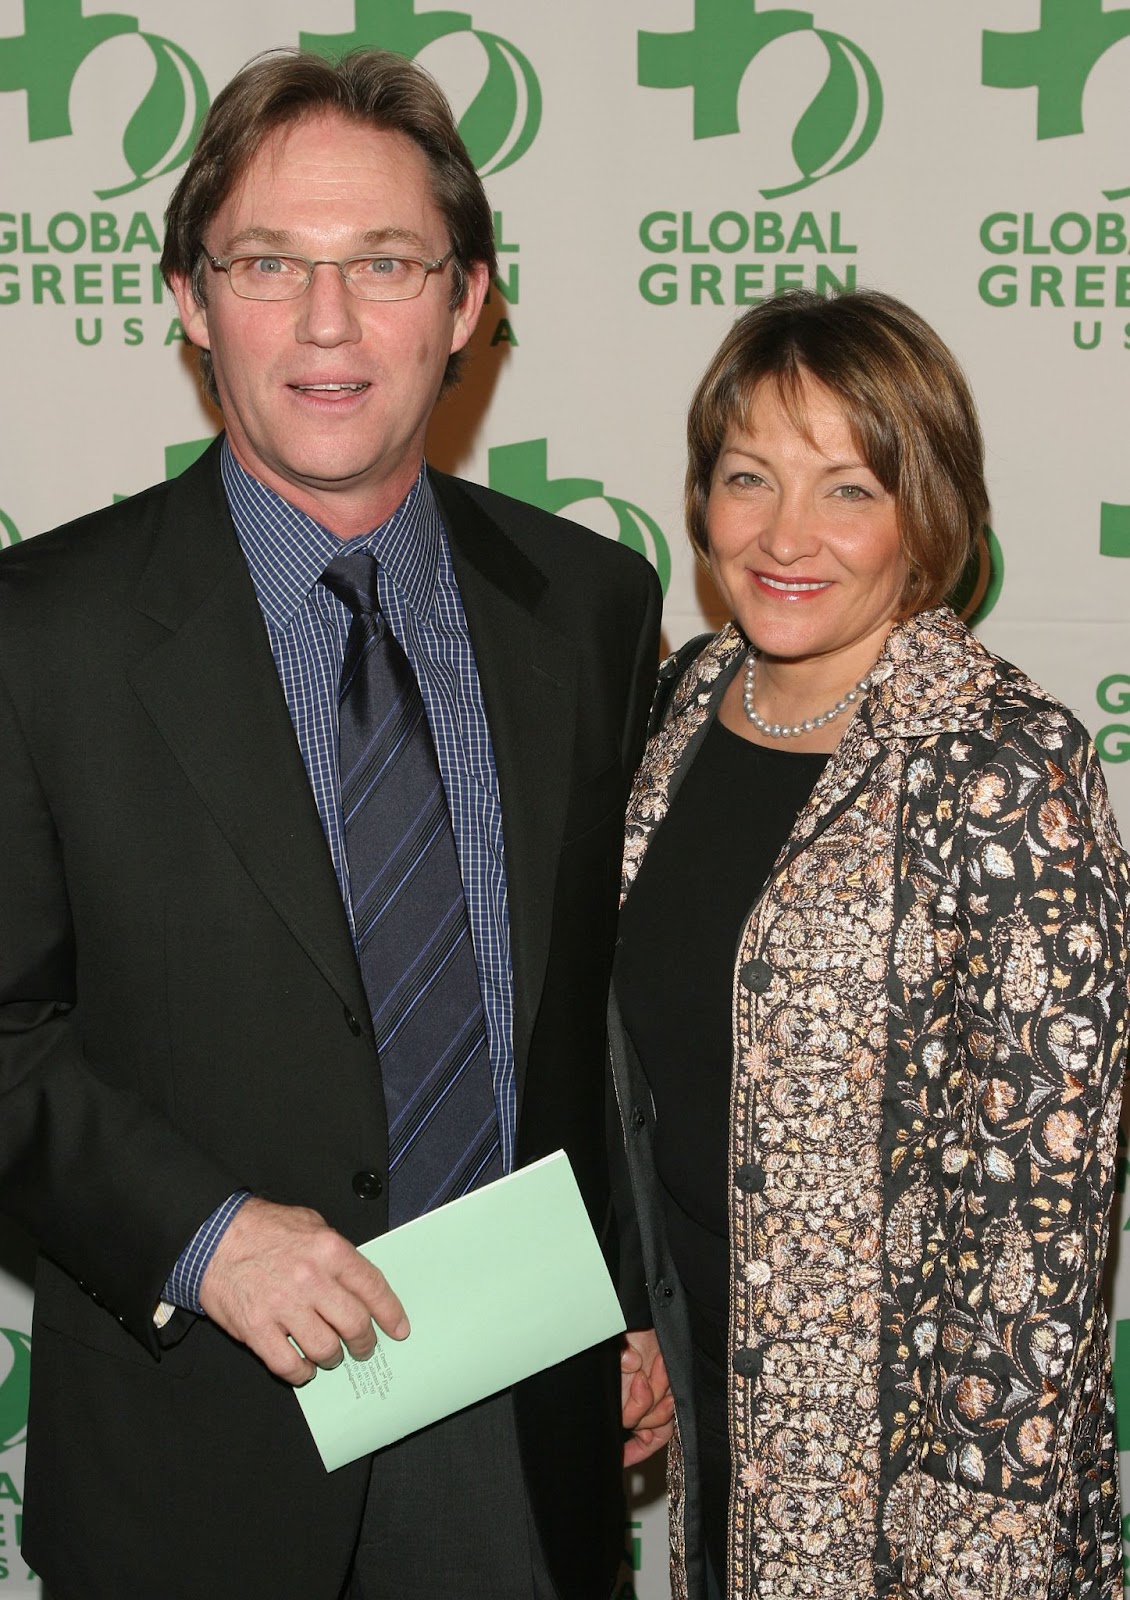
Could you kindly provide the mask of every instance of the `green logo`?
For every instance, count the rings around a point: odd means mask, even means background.
[[[616,514],[618,528],[618,541],[646,556],[656,568],[664,593],[670,582],[671,562],[668,541],[657,523],[641,508],[623,499],[606,494],[601,481],[582,478],[548,478],[547,440],[543,438],[489,449],[489,487],[556,514],[585,500],[600,499]]]
[[[1003,551],[992,529],[986,524],[982,529],[959,580],[949,598],[949,602],[962,620],[971,625],[981,621],[989,615],[999,598],[1004,578],[1004,562]]]
[[[754,58],[781,37],[812,30],[828,54],[828,71],[824,84],[797,124],[792,139],[792,150],[801,178],[760,192],[769,199],[800,190],[860,160],[873,143],[880,127],[883,103],[881,83],[872,62],[853,42],[838,34],[816,28],[811,13],[791,9],[757,13],[755,0],[695,0],[695,21],[692,30],[666,34],[641,31],[638,37],[638,82],[645,87],[668,89],[691,87],[694,97],[693,137],[697,140],[739,132],[738,97],[743,77]]]
[[[26,1438],[30,1382],[31,1340],[29,1335],[21,1331],[0,1328],[0,1451],[4,1451],[24,1442]]]
[[[1130,558],[1130,506],[1103,502],[1101,506],[1100,525],[1100,555],[1117,558]]]
[[[175,479],[197,460],[214,442],[214,435],[164,447],[165,481]],[[128,498],[127,495],[115,493],[112,500],[116,503]]]
[[[459,121],[459,131],[480,174],[486,176],[514,164],[532,144],[540,124],[542,104],[540,86],[530,62],[513,44],[494,34],[473,27],[470,14],[439,9],[416,15],[413,0],[355,0],[355,27],[349,32],[334,34],[300,33],[300,46],[332,59],[356,48],[379,46],[413,59],[434,41],[456,34],[469,33],[483,50],[486,66],[485,79]]]
[[[1095,745],[1101,759],[1114,765],[1130,760],[1130,723],[1116,722],[1099,729],[1095,736]],[[1130,713],[1130,674],[1115,673],[1102,680],[1096,689],[1096,700],[1102,711],[1119,715]],[[1127,1437],[1130,1442],[1130,1394],[1125,1411]],[[1127,1369],[1130,1373],[1130,1350],[1124,1353]],[[1129,1442],[1119,1448],[1130,1448]],[[1130,1221],[1123,1230],[1130,1230]]]
[[[182,164],[191,151],[209,102],[207,86],[198,67],[183,49],[165,37],[141,31],[138,19],[113,12],[84,16],[81,0],[24,0],[24,34],[0,37],[0,92],[25,92],[29,141],[34,142],[71,135],[70,98],[73,82],[84,61],[109,40],[124,35],[137,35],[149,47],[154,63],[154,77],[124,130],[122,148],[133,178],[124,184],[95,191],[100,199],[111,198],[136,189]]]
[[[4,512],[0,509],[0,548],[20,542],[22,537],[17,527]]]
[[[1130,8],[1104,11],[1103,0],[1041,0],[1039,26],[1033,30],[1008,33],[987,30],[983,32],[982,81],[985,86],[1004,89],[1037,88],[1037,140],[1083,133],[1083,95],[1092,69],[1110,47],[1130,34]]]

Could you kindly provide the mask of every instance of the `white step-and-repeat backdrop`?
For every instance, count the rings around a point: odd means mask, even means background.
[[[301,43],[324,53],[379,43],[427,64],[449,93],[494,205],[500,264],[464,386],[441,407],[429,452],[435,463],[580,520],[647,553],[667,590],[666,640],[674,646],[712,617],[715,605],[684,544],[680,510],[685,404],[709,355],[740,310],[781,287],[882,287],[910,301],[954,347],[973,379],[987,434],[993,523],[964,591],[983,638],[1075,708],[1096,738],[1125,832],[1130,830],[1130,3],[1078,0],[811,0],[812,8],[766,0],[467,0],[469,11],[431,0],[193,0],[0,0],[0,544],[17,541],[184,468],[217,426],[198,398],[183,338],[157,269],[164,203],[210,97],[245,59],[267,46]],[[5,1234],[0,1250],[0,1597],[40,1594],[18,1553],[30,1336],[29,1250]],[[666,1596],[665,1514],[655,1476],[636,1481],[620,1600]],[[1122,1444],[1130,1451],[1130,1253],[1113,1281]]]

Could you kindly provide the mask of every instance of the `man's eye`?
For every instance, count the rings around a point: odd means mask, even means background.
[[[410,268],[410,264],[401,258],[393,257],[374,257],[364,259],[355,264],[355,269],[372,275],[393,278],[404,275]]]
[[[251,270],[260,275],[289,275],[303,270],[298,262],[290,258],[275,256],[253,257],[250,263]]]

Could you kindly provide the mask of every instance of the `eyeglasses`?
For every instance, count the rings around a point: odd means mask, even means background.
[[[408,300],[420,296],[429,275],[442,270],[454,254],[450,249],[445,255],[432,261],[384,254],[367,254],[343,260],[313,260],[299,256],[275,254],[240,255],[218,258],[204,252],[214,270],[226,272],[233,292],[242,298],[261,301],[285,301],[299,298],[308,289],[317,265],[331,265],[336,267],[348,291],[357,298],[368,301],[389,301]]]

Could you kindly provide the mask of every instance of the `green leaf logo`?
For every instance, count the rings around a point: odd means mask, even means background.
[[[882,83],[871,61],[855,43],[836,33],[814,27],[811,13],[790,9],[758,13],[755,0],[696,0],[694,28],[669,34],[641,31],[638,36],[638,80],[641,85],[662,89],[693,88],[695,140],[739,132],[738,94],[752,60],[783,38],[812,31],[829,55],[826,80],[794,129],[791,149],[801,176],[789,183],[760,191],[767,199],[791,194],[859,160],[875,141],[883,115]]]
[[[486,52],[489,68],[484,83],[460,121],[458,129],[481,176],[498,172],[515,163],[531,145],[540,127],[542,104],[540,86],[530,62],[515,46],[493,34],[478,31],[476,35]]]
[[[802,178],[790,184],[762,191],[766,198],[774,198],[795,192],[857,161],[875,139],[882,119],[883,100],[881,83],[871,61],[851,41],[832,33],[815,30],[829,54],[829,70],[823,86],[800,119],[793,136],[792,151]]]
[[[22,537],[17,527],[4,512],[0,510],[0,548],[20,542]]]
[[[179,166],[186,159],[195,142],[209,104],[208,88],[196,63],[174,42],[153,34],[141,34],[154,56],[155,70],[153,81],[127,126],[123,138],[123,153],[134,176],[133,180],[116,187],[97,191],[99,198],[108,199],[127,193]]]
[[[488,478],[490,487],[555,514],[583,500],[602,499],[617,515],[618,541],[643,554],[655,567],[665,593],[670,582],[671,562],[668,542],[659,525],[641,508],[623,499],[606,494],[600,480],[576,477],[551,479],[548,474],[548,441],[543,438],[490,448]]]
[[[973,625],[987,618],[999,598],[1004,578],[1004,562],[1003,551],[992,529],[986,524],[982,529],[969,559],[949,599],[950,604],[964,622]]]
[[[618,541],[637,551],[648,559],[656,569],[664,595],[668,590],[671,574],[671,560],[669,547],[664,534],[653,518],[641,508],[625,500],[610,495],[605,497],[608,504],[616,513],[619,526]]]
[[[486,176],[514,164],[528,149],[539,131],[542,107],[541,89],[531,63],[512,43],[494,34],[473,28],[470,13],[444,10],[416,12],[413,0],[355,0],[353,28],[337,33],[300,32],[300,45],[332,60],[356,48],[378,46],[415,59],[431,44],[453,35],[470,34],[480,45],[486,57],[486,76],[459,122],[459,131],[480,174]]]
[[[24,1442],[26,1438],[30,1381],[31,1337],[22,1331],[0,1328],[0,1451],[6,1450]]]

